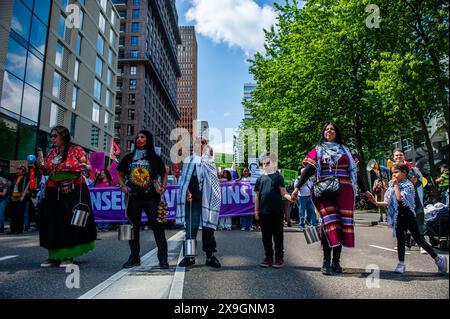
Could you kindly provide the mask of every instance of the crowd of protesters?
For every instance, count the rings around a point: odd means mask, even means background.
[[[342,247],[353,248],[355,244],[354,220],[355,200],[358,194],[364,193],[367,199],[379,208],[381,223],[385,212],[387,224],[392,227],[397,238],[398,264],[394,271],[402,274],[405,270],[405,238],[411,236],[421,248],[422,253],[427,253],[435,260],[439,273],[446,273],[447,259],[437,254],[424,238],[424,194],[421,171],[405,160],[403,150],[395,149],[393,155],[392,179],[382,171],[369,192],[357,175],[357,162],[342,139],[339,129],[334,123],[327,123],[322,130],[320,140],[301,162],[303,167],[295,182],[287,184],[280,172],[276,155],[265,151],[260,159],[262,169],[258,178],[252,177],[248,167],[242,168],[240,177],[235,169],[215,167],[213,151],[205,137],[196,137],[195,142],[199,150],[184,160],[181,174],[173,173],[171,167],[164,164],[160,156],[155,153],[152,133],[140,130],[135,140],[135,149],[124,157],[117,167],[118,177],[115,183],[107,168],[93,174],[86,151],[72,143],[67,127],[57,126],[51,130],[52,148],[45,158],[39,151],[37,161],[16,168],[13,176],[6,176],[0,166],[0,233],[5,232],[6,211],[10,220],[9,234],[20,234],[31,229],[31,219],[35,219],[40,236],[40,245],[48,250],[48,259],[40,265],[46,267],[72,264],[75,258],[94,249],[97,232],[114,229],[116,225],[109,223],[95,223],[93,214],[88,215],[86,227],[72,227],[71,222],[74,206],[82,204],[93,212],[88,187],[120,187],[127,198],[127,215],[135,230],[135,237],[129,241],[131,255],[122,267],[129,268],[140,265],[140,247],[141,211],[145,211],[153,231],[158,248],[158,260],[161,268],[168,268],[167,243],[163,226],[159,220],[158,206],[168,184],[179,185],[176,223],[185,226],[185,239],[195,239],[199,228],[203,233],[203,247],[207,258],[206,265],[217,268],[222,267],[215,255],[217,245],[214,235],[214,230],[231,230],[234,224],[243,231],[260,230],[265,256],[260,266],[279,268],[284,267],[283,226],[292,227],[292,221],[296,221],[300,230],[310,227],[318,227],[323,253],[322,274],[327,275],[342,273],[341,259]],[[250,182],[255,193],[254,214],[240,217],[219,216],[221,201],[220,183]],[[321,197],[313,191],[315,183],[332,178],[338,181],[339,191],[331,197]],[[448,166],[443,163],[437,183],[441,194],[441,201],[448,206]],[[185,257],[179,266],[186,267],[195,264],[195,257]],[[39,169],[42,176],[38,187],[36,183],[35,169]]]

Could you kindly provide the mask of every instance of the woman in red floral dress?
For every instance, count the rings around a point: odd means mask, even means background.
[[[42,205],[42,211],[40,215],[40,245],[48,249],[49,255],[47,261],[42,263],[40,267],[62,266],[72,264],[74,258],[82,255],[94,249],[96,236],[97,236],[89,190],[80,171],[91,168],[86,153],[82,147],[72,144],[69,130],[62,126],[56,126],[51,131],[51,139],[53,147],[45,158],[38,154],[38,165],[43,175],[49,176]],[[81,202],[89,208],[90,213],[85,227],[71,225],[74,207]]]

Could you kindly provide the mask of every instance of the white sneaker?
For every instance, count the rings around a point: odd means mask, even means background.
[[[396,273],[403,274],[405,272],[406,266],[404,263],[399,263],[396,268],[394,272]]]
[[[428,254],[426,250],[422,248],[420,248],[420,254],[424,254],[422,255]]]
[[[438,273],[441,274],[446,274],[447,272],[447,257],[445,256],[439,256],[439,259],[435,262],[438,268]]]
[[[61,267],[65,267],[73,264],[73,260],[74,262],[73,258],[68,258],[70,259],[65,259],[62,261],[61,262],[59,266]]]
[[[245,231],[245,227],[243,227],[242,226],[241,231]]]

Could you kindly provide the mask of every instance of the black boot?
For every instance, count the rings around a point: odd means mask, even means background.
[[[214,268],[220,268],[221,266],[219,260],[213,255],[209,257],[208,256],[205,264]]]
[[[324,249],[324,258],[322,268],[321,267],[322,274],[326,275],[330,275],[332,274],[331,267],[331,261],[330,263],[331,257],[331,249]]]
[[[136,267],[141,265],[140,258],[139,256],[130,256],[127,262],[123,264],[123,266],[122,267],[126,269]]]
[[[331,275],[332,273],[330,262],[329,260],[324,259],[323,264],[321,269],[322,273],[322,274],[327,275]]]
[[[182,261],[179,264],[180,267],[187,267],[192,265],[195,264],[195,258],[191,257],[184,257]]]
[[[343,271],[341,266],[340,265],[340,259],[342,248],[342,246],[338,246],[333,248],[333,258],[331,267],[333,272],[338,273],[342,273]]]

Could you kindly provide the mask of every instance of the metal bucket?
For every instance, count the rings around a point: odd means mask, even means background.
[[[307,244],[311,244],[320,241],[319,235],[318,232],[318,226],[306,226],[304,229],[304,233]]]
[[[71,221],[71,225],[80,227],[84,227],[86,226],[89,214],[89,211],[81,209],[82,208],[75,208],[73,211],[73,215]]]
[[[184,240],[183,245],[184,256],[187,257],[195,257],[197,254],[197,241],[194,239],[187,239],[189,240]]]
[[[128,224],[124,225],[119,225],[118,234],[118,239],[123,241],[127,241],[135,239],[134,238],[134,230],[132,225]]]

